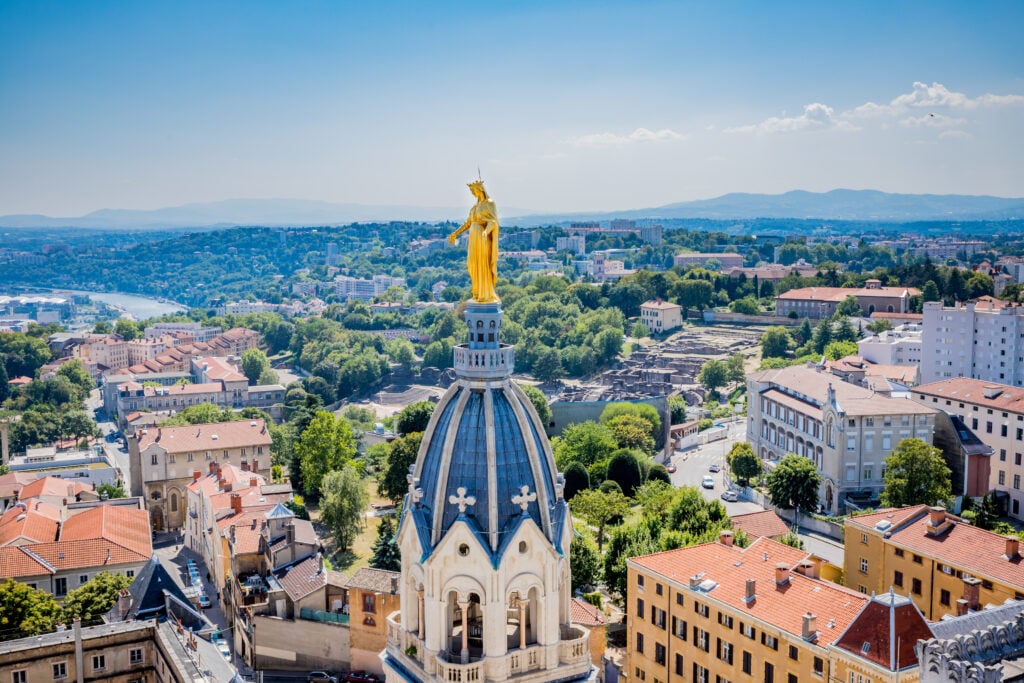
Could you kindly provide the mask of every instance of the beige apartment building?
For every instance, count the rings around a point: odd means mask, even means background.
[[[211,466],[230,464],[246,472],[252,472],[269,479],[271,467],[270,435],[263,419],[144,429],[128,440],[131,469],[131,494],[145,497],[150,514],[151,525],[154,530],[178,530],[185,526],[187,488],[195,479],[194,472],[210,471]]]
[[[955,416],[985,444],[991,448],[992,454],[975,465],[974,479],[979,483],[968,495],[982,496],[989,491],[995,491],[1007,514],[1017,519],[1024,519],[1022,481],[1024,474],[1024,389],[965,377],[957,377],[922,385],[913,389],[913,398],[919,402]]]
[[[681,327],[682,323],[682,306],[659,300],[646,301],[640,306],[641,320],[651,333],[657,334]]]
[[[818,498],[825,511],[835,514],[845,510],[847,498],[866,505],[876,500],[883,487],[883,471],[885,460],[902,439],[915,437],[932,444],[939,410],[914,401],[884,396],[866,388],[847,383],[817,367],[797,366],[751,373],[747,378],[748,398],[747,438],[758,455],[770,466],[790,452],[812,459],[823,478]]]
[[[840,303],[850,296],[856,297],[863,315],[869,316],[878,311],[893,313],[907,313],[910,309],[910,297],[921,294],[919,289],[905,287],[891,287],[883,286],[880,280],[868,280],[863,288],[811,287],[790,290],[776,297],[776,316],[788,317],[792,314],[799,318],[818,319],[832,317]]]
[[[805,552],[764,537],[744,549],[733,545],[732,532],[723,530],[720,541],[627,559],[627,661],[624,673],[627,680],[653,683],[750,681],[769,683],[842,682],[864,683],[916,681],[918,674],[914,643],[933,636],[920,612],[907,599],[888,594],[871,597],[819,578],[819,564]]]

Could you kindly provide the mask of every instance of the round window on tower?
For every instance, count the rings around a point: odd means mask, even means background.
[[[459,555],[464,557],[468,555],[470,550],[468,544],[459,544],[458,551]]]

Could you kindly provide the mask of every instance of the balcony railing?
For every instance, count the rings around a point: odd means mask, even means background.
[[[300,608],[300,618],[302,619],[324,623],[328,623],[347,626],[351,617],[347,614],[342,614],[307,608]]]

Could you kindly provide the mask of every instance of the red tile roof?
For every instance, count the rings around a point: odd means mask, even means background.
[[[27,501],[24,507],[16,505],[7,510],[0,519],[0,546],[6,546],[16,542],[20,545],[28,543],[48,542],[56,540],[61,512],[53,506],[39,501]]]
[[[806,552],[782,544],[768,538],[760,538],[744,549],[715,542],[629,559],[628,564],[664,577],[687,587],[691,577],[702,575],[703,580],[714,582],[710,590],[698,589],[694,595],[716,601],[802,638],[803,614],[816,614],[820,644],[831,643],[847,628],[868,600],[867,596],[823,580],[806,577],[791,571],[788,582],[780,586],[775,582],[776,564],[782,563],[791,568],[809,556]],[[756,598],[748,604],[744,600],[747,579],[756,580]]]
[[[804,287],[806,288],[793,289],[777,296],[776,299],[789,300],[800,300],[825,301],[838,303],[850,296],[863,297],[894,297],[913,296],[921,294],[919,289],[907,287],[848,288],[834,287]]]
[[[155,428],[143,430],[138,436],[139,440],[138,447],[141,452],[155,442],[169,453],[206,452],[245,447],[253,447],[252,456],[256,458],[255,447],[262,446],[266,448],[262,457],[269,463],[271,438],[263,419],[217,423]],[[204,386],[202,385],[180,385],[184,386]]]
[[[878,523],[884,521],[888,523],[887,529],[899,527],[915,517],[927,512],[929,506],[923,505],[919,505],[901,508],[884,508],[868,514],[855,515],[847,518],[847,523],[858,525],[871,529],[875,528]]]
[[[103,539],[140,556],[147,560],[152,554],[152,540],[148,514],[146,510],[108,505],[100,505],[69,517],[62,525],[59,538],[60,542],[70,542],[88,539]]]
[[[0,577],[7,578],[20,578],[50,574],[53,573],[51,567],[47,566],[43,561],[26,548],[15,546],[0,547]]]
[[[908,598],[889,593],[873,597],[836,643],[837,647],[877,664],[890,671],[897,671],[918,666],[918,660],[915,650],[916,641],[931,639],[934,635],[923,616],[912,601]]]
[[[40,496],[59,497],[67,498],[72,503],[80,493],[87,491],[93,491],[94,489],[79,482],[68,481],[60,478],[47,476],[38,479],[23,487],[19,494],[19,500],[26,500]]]
[[[589,627],[598,626],[602,626],[607,623],[607,619],[600,609],[590,603],[578,598],[572,598],[571,603],[571,622]]]
[[[240,514],[234,514],[217,521],[218,528],[223,536],[230,538],[230,528],[235,527],[235,540],[232,550],[232,554],[241,554],[256,553],[260,551],[260,541],[262,537],[262,523],[267,520],[265,516],[267,508],[245,510]]]
[[[33,544],[27,548],[58,569],[73,569],[91,567],[101,567],[122,564],[145,563],[151,555],[144,555],[102,538],[93,538],[71,541],[59,541],[51,543]]]
[[[962,377],[957,377],[921,385],[911,390],[915,397],[922,401],[918,395],[974,404],[1017,414],[1024,414],[1024,389],[986,381]]]
[[[735,529],[744,531],[751,539],[762,537],[776,538],[788,534],[790,530],[784,521],[771,509],[747,514],[737,515],[730,518]]]
[[[321,565],[318,557],[313,556],[299,562],[287,568],[276,571],[275,575],[282,587],[293,601],[298,600],[327,585],[326,574]]]

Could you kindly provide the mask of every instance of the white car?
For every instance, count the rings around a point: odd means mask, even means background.
[[[715,485],[713,477],[709,475],[703,477],[701,484],[703,488],[713,489]]]
[[[223,639],[217,640],[216,646],[221,655],[229,662],[231,661],[231,653],[229,644]]]
[[[738,502],[738,493],[734,490],[730,489],[725,491],[721,495],[722,500],[729,502]]]

